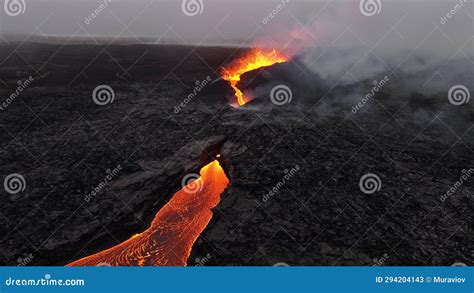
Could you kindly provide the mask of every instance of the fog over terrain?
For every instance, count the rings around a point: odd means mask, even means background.
[[[407,75],[423,75],[425,86],[442,88],[454,82],[472,86],[474,41],[473,0],[413,1],[377,0],[355,1],[299,1],[293,0],[271,1],[200,0],[179,1],[107,0],[58,1],[37,0],[26,2],[24,14],[13,17],[2,12],[0,22],[0,32],[4,36],[2,41],[30,36],[30,40],[44,40],[44,36],[74,36],[68,43],[87,42],[96,43],[102,40],[106,43],[124,41],[135,43],[202,45],[250,46],[255,45],[288,49],[289,54],[298,54],[306,65],[324,79],[348,81],[351,77],[343,75],[352,67],[351,73],[362,79],[371,79],[377,74],[398,70]],[[362,2],[375,3],[376,11],[367,16],[362,13]],[[187,1],[198,6],[198,12],[189,16],[183,5]],[[405,81],[419,87],[420,81],[411,82]],[[363,66],[359,66],[361,59],[367,59]],[[425,76],[428,71],[433,76]]]
[[[337,38],[336,46],[360,44],[361,40],[367,47],[373,47],[390,28],[396,26],[377,48],[383,50],[390,48],[414,48],[438,26],[440,30],[432,33],[424,43],[422,49],[432,49],[439,53],[448,53],[454,46],[460,49],[473,34],[473,0],[426,1],[382,1],[379,14],[367,17],[359,11],[359,1],[264,1],[202,0],[202,13],[195,16],[186,16],[182,10],[182,1],[109,0],[112,2],[87,0],[77,1],[73,0],[61,1],[36,0],[26,2],[25,14],[15,17],[7,16],[2,10],[1,19],[1,33],[6,34],[37,34],[69,36],[142,37],[158,39],[162,42],[185,43],[232,43],[236,44],[249,43],[262,38],[286,42],[292,40],[294,45],[302,41],[311,42],[315,45],[328,45]],[[86,18],[106,2],[105,7],[90,23],[86,24]],[[441,18],[451,11],[456,13],[444,24],[441,23]],[[263,20],[273,11],[277,12],[272,19]],[[472,41],[466,52],[472,51]]]

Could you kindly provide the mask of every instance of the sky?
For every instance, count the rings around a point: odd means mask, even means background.
[[[176,0],[160,1],[138,0],[56,0],[0,0],[4,2],[3,9],[0,13],[0,34],[5,35],[43,35],[111,37],[130,37],[137,40],[141,37],[147,37],[158,43],[193,44],[228,44],[239,45],[259,42],[274,46],[332,46],[347,47],[362,46],[370,48],[375,46],[377,50],[410,49],[417,48],[423,39],[422,50],[429,50],[439,54],[449,54],[455,50],[462,50],[468,55],[473,53],[474,17],[473,0],[417,0],[405,1],[397,0],[329,0],[323,1],[271,0],[251,1],[225,0]],[[6,15],[6,3],[12,1],[25,2],[23,13],[15,16]],[[363,8],[360,4],[365,1],[376,3],[376,14]],[[194,2],[199,7],[196,16],[189,6],[183,7],[183,2]],[[452,15],[443,21],[447,14]]]

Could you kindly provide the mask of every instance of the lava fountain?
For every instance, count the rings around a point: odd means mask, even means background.
[[[238,105],[243,106],[253,98],[245,95],[237,86],[242,74],[259,68],[273,65],[278,63],[282,63],[288,61],[288,58],[283,54],[278,52],[274,49],[256,49],[254,48],[242,57],[236,60],[226,67],[223,68],[221,74],[222,79],[228,81],[234,90]]]
[[[193,244],[208,224],[212,217],[212,210],[220,201],[220,195],[230,183],[219,162],[215,160],[201,169],[199,178],[192,182],[176,193],[172,198],[157,214],[148,229],[115,246],[95,254],[76,261],[67,266],[95,266],[99,265],[122,266],[186,266]]]

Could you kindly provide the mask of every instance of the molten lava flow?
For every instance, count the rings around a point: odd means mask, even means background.
[[[91,266],[100,265],[123,266],[185,266],[193,245],[196,240],[208,224],[212,217],[212,209],[219,203],[221,194],[227,186],[229,181],[218,161],[216,160],[201,169],[200,173],[201,177],[174,194],[173,198],[157,214],[148,229],[142,233],[134,236],[122,243],[103,251],[76,261],[67,266]]]
[[[286,62],[288,58],[275,50],[256,49],[252,49],[250,52],[241,58],[235,61],[227,67],[222,69],[222,79],[228,81],[235,92],[239,106],[241,106],[245,104],[251,100],[251,97],[246,97],[242,91],[237,87],[237,83],[241,80],[241,75],[247,72],[263,67],[269,66],[278,63]]]

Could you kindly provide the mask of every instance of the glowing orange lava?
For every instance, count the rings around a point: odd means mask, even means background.
[[[98,265],[125,266],[185,266],[193,245],[196,240],[208,224],[212,217],[212,209],[220,202],[220,195],[228,185],[229,181],[218,161],[216,160],[201,169],[200,178],[194,181],[175,194],[170,201],[157,214],[148,229],[113,247],[71,263],[67,266],[94,266]]]
[[[243,92],[237,87],[237,83],[241,80],[241,75],[247,72],[263,67],[269,66],[274,64],[288,61],[287,57],[273,49],[272,50],[264,49],[253,49],[241,58],[235,61],[227,67],[223,68],[222,73],[222,79],[228,81],[235,92],[235,96],[237,97],[237,103],[241,106],[245,104],[251,100],[251,97],[245,96]]]

